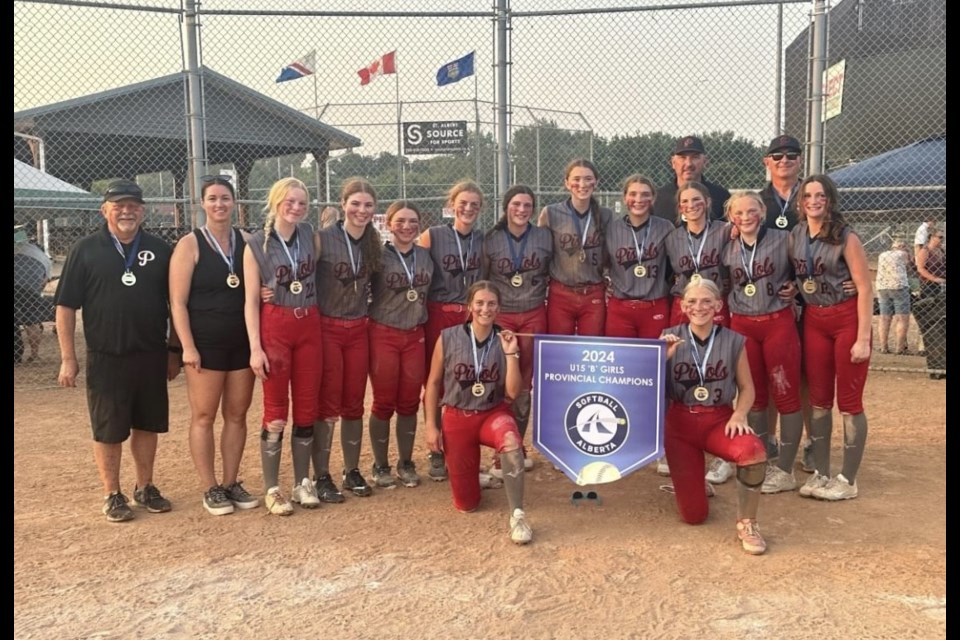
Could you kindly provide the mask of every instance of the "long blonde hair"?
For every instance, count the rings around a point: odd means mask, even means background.
[[[266,206],[264,208],[265,217],[264,226],[264,238],[263,249],[266,254],[269,238],[274,228],[278,209],[280,205],[286,198],[289,192],[294,189],[301,189],[307,197],[309,192],[305,184],[300,180],[294,177],[287,177],[277,181],[272,185],[268,194]]]

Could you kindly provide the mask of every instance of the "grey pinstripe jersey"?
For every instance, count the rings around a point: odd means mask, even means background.
[[[723,261],[729,270],[731,277],[732,289],[728,299],[729,308],[733,313],[752,316],[768,314],[782,309],[789,305],[777,296],[782,286],[791,280],[793,271],[789,256],[789,231],[761,227],[754,247],[747,246],[738,239],[729,242],[723,256]],[[751,297],[746,294],[745,288],[749,283],[753,283],[755,292]],[[752,264],[752,274],[747,273]]]
[[[666,241],[667,253],[676,278],[671,287],[671,294],[676,297],[681,296],[693,273],[698,271],[702,277],[711,279],[723,289],[723,281],[729,276],[722,262],[722,256],[730,237],[730,225],[712,220],[701,234],[688,234],[686,224],[676,228],[668,237]],[[699,269],[695,258],[704,234],[706,234],[699,262]]]
[[[610,263],[609,273],[613,287],[613,296],[622,299],[633,299],[652,300],[664,297],[668,294],[666,238],[675,230],[674,225],[664,219],[652,216],[640,227],[635,229],[629,222],[629,215],[614,221],[605,229],[605,241]],[[635,269],[640,263],[646,272],[641,278],[636,275]],[[637,248],[642,248],[643,254],[638,263]]]
[[[842,236],[843,242],[837,245],[830,245],[816,238],[809,242],[809,256],[812,260],[812,272],[809,265],[807,251],[809,234],[807,222],[801,222],[791,232],[791,256],[796,274],[797,283],[805,303],[821,306],[832,306],[857,295],[844,293],[842,282],[851,279],[851,274],[843,256],[843,252],[848,236],[853,232],[848,228],[844,229]],[[816,292],[810,293],[803,289],[805,282],[811,276],[816,284]]]
[[[603,239],[595,220],[591,218],[589,228],[587,228],[587,216],[580,217],[575,214],[569,199],[563,202],[551,204],[545,207],[546,221],[542,226],[549,228],[553,237],[554,256],[549,268],[550,278],[565,285],[574,287],[600,283],[603,279],[604,254]],[[610,224],[613,218],[612,212],[607,208],[599,207],[599,214],[603,228]],[[585,254],[585,261],[580,260],[581,248]],[[586,240],[581,244],[582,237],[586,230]]]
[[[316,265],[314,251],[313,229],[309,223],[299,223],[288,247],[291,257],[295,259],[297,266],[295,275],[291,266],[290,260],[281,245],[282,241],[274,231],[271,235],[265,254],[263,250],[264,233],[262,229],[252,234],[247,241],[260,270],[262,286],[270,289],[273,293],[271,304],[288,307],[306,307],[315,305],[317,300],[314,276]],[[288,288],[293,280],[298,280],[303,288],[300,294],[292,294]]]
[[[434,272],[428,296],[428,301],[446,303],[465,303],[467,288],[481,277],[481,260],[484,240],[482,232],[475,227],[467,237],[460,236],[450,223],[429,228],[430,245],[429,252],[435,266]],[[459,248],[457,243],[459,237]]]
[[[543,305],[546,297],[549,267],[553,253],[553,242],[550,230],[530,225],[525,234],[525,240],[517,238],[505,229],[495,229],[486,236],[484,243],[484,276],[496,284],[501,293],[500,311],[511,313],[527,311]],[[518,274],[522,277],[522,284],[518,287],[511,285],[511,278]]]
[[[366,316],[368,311],[369,286],[371,273],[363,257],[359,242],[351,237],[349,251],[342,221],[320,230],[320,254],[317,270],[318,303],[322,314],[329,317],[344,319],[354,319]],[[356,274],[353,265],[357,266]],[[350,251],[352,251],[352,265]]]
[[[668,392],[670,398],[686,405],[698,405],[713,406],[732,405],[737,393],[736,375],[737,363],[745,343],[745,337],[727,328],[714,325],[715,335],[714,342],[708,358],[705,358],[709,341],[701,342],[697,339],[692,340],[686,323],[666,329],[665,333],[679,336],[684,342],[679,345],[673,357],[667,364]],[[694,397],[694,390],[702,384],[709,392],[709,397],[701,402]],[[698,372],[697,359],[703,366],[703,380]],[[694,342],[696,347],[698,357],[694,359]]]
[[[387,243],[383,252],[382,269],[372,277],[372,301],[369,308],[369,316],[373,321],[398,329],[407,330],[427,322],[426,297],[434,269],[434,265],[427,250],[415,245],[410,252],[401,256],[392,244]],[[407,296],[412,287],[407,272],[408,270],[413,276],[412,288],[418,293],[418,300],[410,301]],[[401,263],[401,259],[406,265],[406,271]]]
[[[466,410],[487,410],[495,407],[503,402],[505,388],[506,362],[499,339],[496,334],[498,327],[482,345],[477,345],[477,353],[481,368],[479,379],[476,373],[470,334],[468,329],[469,322],[444,329],[441,333],[444,373],[444,394],[442,404]],[[472,388],[478,381],[484,384],[484,394],[478,397],[472,393]]]

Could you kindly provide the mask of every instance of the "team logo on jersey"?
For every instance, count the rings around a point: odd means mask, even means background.
[[[616,452],[626,441],[629,431],[628,417],[621,404],[616,398],[604,393],[591,392],[580,396],[571,403],[565,414],[565,429],[567,437],[571,444],[585,454],[596,457],[607,456]]]
[[[144,266],[151,261],[155,260],[155,255],[153,251],[147,250],[140,250],[137,255],[139,266]]]

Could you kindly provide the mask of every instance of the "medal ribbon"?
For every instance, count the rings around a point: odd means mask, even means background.
[[[529,233],[532,226],[528,222],[528,226],[521,236],[520,241],[519,254],[515,249],[516,238],[507,230],[508,239],[507,243],[510,251],[514,273],[519,273],[521,269],[523,260],[525,253],[525,248],[529,237]]]
[[[695,264],[695,272],[699,272],[700,268],[699,266],[706,239],[709,231],[710,221],[706,220],[706,225],[702,233],[700,240],[699,247],[695,249],[693,241],[693,237],[687,226],[687,234],[688,246],[690,250],[690,254]]]
[[[705,386],[705,366],[713,349],[717,327],[715,324],[712,328],[708,343],[702,360],[700,359],[697,345],[697,341],[688,323],[687,327],[690,338],[691,351],[695,364],[700,382],[700,386]]]
[[[776,189],[772,189],[777,202],[779,204],[781,211],[780,217],[786,218],[786,212],[789,208],[789,204],[793,198],[799,186],[799,183],[795,183],[790,192],[787,199],[783,200]]]
[[[489,336],[487,342],[479,356],[472,324],[469,325],[470,332],[472,352],[475,369],[475,382],[481,382],[480,379],[482,368],[485,363],[486,358],[491,348],[495,334],[493,333]]]
[[[586,224],[581,230],[581,219],[580,215],[572,205],[572,199],[566,202],[570,214],[573,218],[577,228],[577,233],[580,239],[581,250],[585,250],[585,243],[586,239],[592,219],[592,208],[588,210],[588,213],[586,219]]]
[[[804,235],[806,236],[805,251],[806,262],[804,275],[806,275],[808,279],[813,279],[814,275],[814,265],[812,249],[812,238],[810,237],[809,232]]]
[[[408,269],[403,255],[395,245],[390,245],[393,250],[396,254],[405,273],[408,279],[409,285],[412,290],[414,287],[414,277],[416,273],[416,252],[415,248],[411,248],[412,260],[412,271]]]
[[[466,283],[467,261],[466,263],[467,256],[472,255],[473,251],[474,234],[471,230],[470,237],[470,241],[467,254],[464,255],[459,232],[451,224],[451,230],[453,231],[458,249],[458,257],[461,264],[464,281]]]
[[[347,247],[351,266],[355,282],[359,277],[359,272],[362,261],[362,252],[358,250],[358,254],[355,263],[354,259],[354,255],[352,247],[353,243],[351,238],[345,229],[345,225],[341,224],[341,229],[343,233]]]
[[[759,243],[759,236],[754,244],[748,261],[746,258],[746,247],[742,237],[739,238],[740,242],[740,258],[748,278],[748,282],[753,283],[754,281],[753,270],[755,254]]]
[[[643,239],[638,245],[637,238],[636,229],[630,225],[631,231],[636,252],[637,264],[642,264],[642,260],[643,250],[650,231],[649,220],[646,224]]]
[[[219,244],[213,237],[205,225],[201,230],[209,244],[211,245],[224,261],[228,267],[229,274],[235,274],[233,262],[234,254],[234,232],[232,228],[230,230],[229,240],[228,244],[229,250],[226,256]]]
[[[278,233],[274,232],[282,247],[290,263],[292,271],[292,277],[294,281],[298,280],[298,266],[300,251],[300,247],[299,234],[297,229],[295,229],[294,234],[295,241],[294,252],[292,255],[286,242],[280,237]]]
[[[129,256],[124,252],[123,245],[116,236],[111,231],[110,234],[116,249],[124,260],[125,266],[125,272],[131,272],[138,253],[141,236],[140,230],[138,229],[134,239],[133,239]]]

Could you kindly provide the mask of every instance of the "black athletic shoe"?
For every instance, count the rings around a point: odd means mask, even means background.
[[[428,476],[432,481],[441,482],[447,480],[448,476],[447,470],[445,464],[445,458],[443,452],[431,452],[429,455],[429,465]]]
[[[169,512],[172,508],[170,501],[163,497],[158,489],[153,483],[145,485],[142,489],[135,488],[132,504],[135,506],[144,507],[149,513],[158,513]]]
[[[337,487],[329,473],[316,478],[315,483],[318,497],[322,502],[334,504],[343,503],[345,499],[343,495]]]
[[[128,500],[126,496],[120,492],[115,492],[105,498],[102,510],[108,522],[125,522],[134,519],[135,515],[128,505]]]
[[[370,486],[356,467],[354,469],[344,472],[343,483],[343,488],[352,492],[355,496],[362,497],[367,497],[373,494]]]

